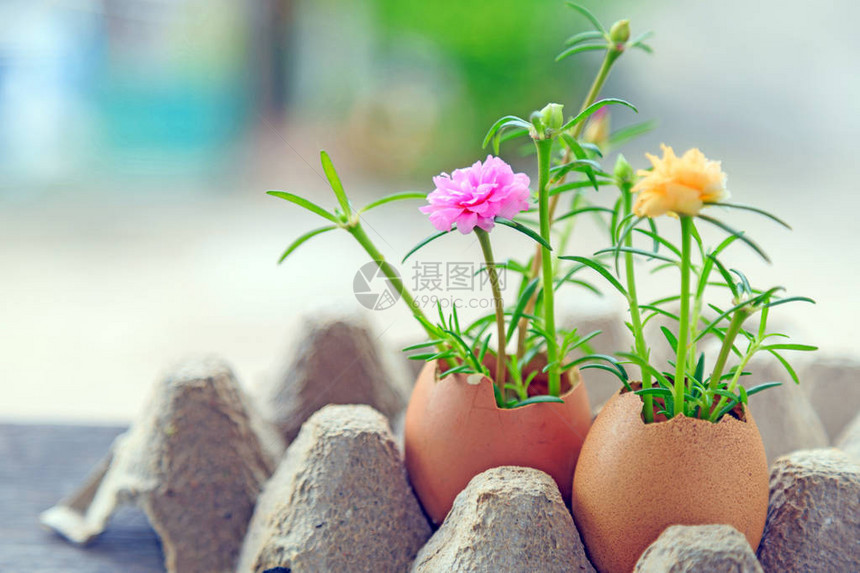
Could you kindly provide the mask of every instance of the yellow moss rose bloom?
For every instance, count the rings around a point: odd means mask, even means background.
[[[679,159],[670,146],[662,145],[663,157],[659,158],[650,154],[646,154],[653,166],[653,171],[641,170],[637,173],[642,177],[631,190],[638,194],[633,210],[638,217],[656,217],[664,214],[677,215],[697,215],[705,203],[717,202],[728,198],[729,194],[726,188],[726,175],[722,172],[720,162],[708,160],[698,148],[689,149]]]

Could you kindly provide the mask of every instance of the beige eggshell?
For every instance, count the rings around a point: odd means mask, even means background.
[[[419,375],[408,406],[405,421],[405,461],[410,480],[426,512],[437,526],[443,521],[457,496],[473,477],[491,468],[502,466],[519,466],[536,468],[549,474],[557,482],[565,503],[569,503],[574,469],[581,447],[589,428],[591,419],[585,386],[580,381],[578,370],[566,372],[571,389],[561,397],[565,403],[537,403],[513,409],[499,409],[496,405],[491,381],[483,376],[479,384],[470,384],[465,374],[453,374],[437,380],[437,364],[430,361]]]
[[[637,395],[628,392],[615,394],[599,413],[583,446],[574,478],[572,504],[574,518],[592,562],[602,573],[630,573],[643,551],[670,525],[730,524],[744,534],[753,550],[759,545],[767,515],[769,484],[768,467],[763,444],[752,415],[745,411],[745,422],[726,415],[717,423],[679,416],[667,421],[645,424],[641,417],[642,402]]]

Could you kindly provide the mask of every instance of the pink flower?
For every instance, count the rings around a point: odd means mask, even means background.
[[[488,155],[484,162],[477,161],[471,167],[455,170],[450,176],[445,173],[433,178],[436,189],[427,196],[429,205],[419,208],[422,212],[429,215],[430,222],[440,231],[448,231],[454,223],[463,235],[470,232],[477,226],[486,231],[493,229],[495,216],[510,220],[521,211],[528,209],[529,189],[530,178],[524,173],[514,173],[511,167],[500,158]]]

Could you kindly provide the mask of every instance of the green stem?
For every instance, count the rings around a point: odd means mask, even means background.
[[[577,217],[571,217],[564,223],[566,223],[560,234],[557,249],[559,253],[563,253],[567,252],[567,246],[574,230]],[[581,190],[577,190],[572,196],[570,208],[571,211],[578,209],[582,205],[584,196]],[[560,261],[556,260],[556,264],[557,268]]]
[[[690,297],[691,231],[692,220],[690,216],[680,215],[682,242],[681,271],[681,287],[679,331],[677,342],[676,371],[674,381],[674,410],[673,415],[684,414],[684,404],[686,384],[686,372],[687,352],[689,344]]]
[[[711,375],[709,386],[712,391],[718,387],[722,376],[729,356],[735,340],[744,322],[749,315],[744,309],[739,309],[734,315],[731,320],[724,337],[720,352]]]
[[[633,253],[625,251],[625,266],[628,297],[628,303],[634,335],[634,353],[647,363],[649,358],[642,325],[641,314],[638,302],[637,285],[636,287]],[[645,423],[653,423],[653,396],[646,394],[643,398],[643,415]],[[628,215],[632,210],[632,196],[630,184],[624,183],[621,189],[624,202],[624,216]],[[640,368],[640,372],[643,389],[648,389],[652,387],[651,372],[644,368]],[[632,247],[633,240],[632,233],[628,233],[625,239],[625,247]]]
[[[607,79],[613,64],[621,55],[623,51],[619,50],[613,46],[608,49],[605,55],[600,68],[596,77],[592,84],[580,110],[580,113],[595,102],[601,90]],[[582,120],[574,129],[572,136],[578,139],[584,129],[586,122]]]
[[[688,369],[695,371],[696,364],[697,348],[696,338],[698,335],[698,327],[701,315],[701,305],[702,301],[698,296],[691,295],[692,299],[692,303],[690,325],[689,338],[690,342],[688,352]],[[697,272],[695,268],[691,268],[693,273]]]
[[[554,282],[553,263],[550,250],[541,245],[542,288],[543,292],[544,326],[547,336],[547,358],[549,363],[548,392],[550,396],[560,396],[560,373],[554,311]],[[541,139],[535,141],[538,155],[539,177],[538,193],[540,222],[540,234],[547,244],[551,244],[551,216],[549,210],[548,191],[550,165],[553,139]]]
[[[755,340],[749,344],[747,351],[741,360],[727,387],[727,391],[733,393],[737,386],[743,371],[755,353],[759,351],[765,335],[769,308],[765,306],[761,313],[759,328],[757,336]],[[716,422],[718,414],[724,407],[727,401],[726,397],[721,397],[717,404],[711,412],[710,418],[712,422]],[[745,312],[744,320],[749,315],[749,312]]]
[[[497,327],[498,345],[495,376],[500,395],[504,397],[505,393],[506,361],[505,347],[506,343],[504,308],[496,266],[488,232],[476,227],[475,232],[479,240],[486,263],[494,300]]]
[[[431,340],[436,337],[436,334],[428,328],[429,321],[416,303],[410,292],[406,289],[398,272],[390,265],[382,254],[376,247],[366,233],[360,223],[356,221],[355,223],[347,227],[347,231],[351,234],[377,264],[395,289],[410,309],[412,313],[426,331]]]
[[[758,340],[750,344],[745,355],[740,362],[726,389],[729,393],[734,393],[739,381],[740,376],[753,356],[759,349],[760,341]],[[726,397],[721,396],[718,402],[711,412],[709,417],[711,422],[716,422],[718,414],[725,406],[728,400]]]
[[[613,64],[624,52],[613,46],[607,50],[599,70],[580,109],[580,113],[594,103],[607,79]],[[524,354],[528,324],[528,318],[522,318],[518,325],[517,356],[521,358]],[[543,266],[542,260],[543,256],[542,248],[538,247],[532,261],[529,280],[535,279]],[[548,209],[550,226],[561,194],[556,194],[550,198]],[[572,136],[578,139],[581,134],[586,122],[582,121],[574,129]],[[534,309],[537,293],[527,302],[526,313],[531,314]],[[563,163],[570,162],[570,151],[566,150]],[[566,178],[566,174],[559,179],[559,183],[563,183]]]

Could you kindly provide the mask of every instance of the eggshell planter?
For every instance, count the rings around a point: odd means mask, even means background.
[[[613,396],[598,415],[582,448],[573,483],[572,506],[574,517],[592,563],[601,573],[630,573],[643,551],[670,525],[730,524],[742,533],[754,551],[758,547],[767,516],[769,488],[769,472],[763,444],[754,420],[748,410],[741,412],[742,420],[726,414],[718,423],[679,416],[667,421],[645,424],[641,418],[642,402],[636,394],[621,392]]]
[[[406,412],[404,444],[405,462],[411,483],[427,514],[436,526],[443,522],[455,499],[473,477],[491,468],[502,466],[519,466],[536,468],[549,474],[558,485],[565,503],[569,503],[574,469],[591,420],[586,390],[576,369],[564,373],[563,388],[570,388],[561,397],[564,403],[539,403],[513,409],[501,409],[496,406],[491,380],[483,376],[477,384],[469,384],[464,374],[454,374],[440,378],[437,362],[428,362],[419,374]],[[530,390],[539,388],[545,383],[540,374],[532,383]]]

